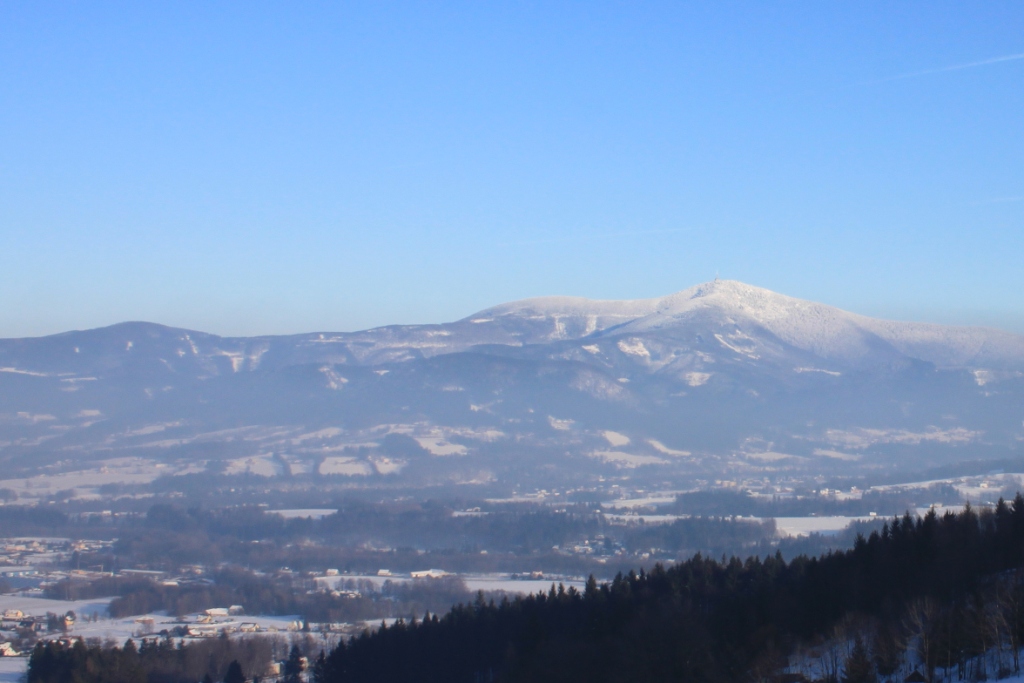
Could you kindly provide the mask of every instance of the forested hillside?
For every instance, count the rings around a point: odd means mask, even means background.
[[[733,681],[774,678],[795,650],[834,636],[837,623],[852,625],[844,635],[860,640],[859,660],[869,656],[868,667],[842,664],[858,650],[824,663],[822,675],[851,681],[889,675],[905,660],[922,663],[927,677],[938,667],[952,671],[988,666],[982,654],[995,648],[1008,653],[1002,668],[1015,670],[1024,624],[1024,593],[1020,570],[1024,554],[1024,499],[1019,494],[1010,506],[1001,502],[993,511],[897,518],[850,550],[786,563],[781,557],[717,560],[699,556],[676,566],[621,576],[602,586],[591,580],[582,594],[570,589],[493,604],[464,605],[445,615],[367,633],[330,653],[317,672],[322,683],[408,680],[445,682],[510,681]]]

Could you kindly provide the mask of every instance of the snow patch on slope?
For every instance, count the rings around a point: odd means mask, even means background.
[[[626,468],[630,469],[646,465],[667,464],[667,461],[654,456],[635,454],[619,451],[594,451],[589,456],[614,465],[620,468]]]
[[[688,385],[692,387],[703,386],[710,378],[712,373],[694,372],[685,373],[685,379]]]
[[[629,437],[620,433],[610,430],[602,431],[602,435],[612,447],[620,447],[628,445],[631,441]]]
[[[455,455],[459,456],[466,455],[468,451],[466,447],[460,444],[453,444],[440,437],[414,437],[421,447],[428,451],[435,456],[448,456]]]
[[[647,442],[656,450],[667,455],[670,455],[678,457],[686,457],[691,455],[691,452],[683,450],[678,450],[667,447],[661,442],[655,439],[647,439]]]
[[[634,338],[627,340],[622,340],[618,341],[617,346],[623,353],[647,359],[650,360],[650,353],[641,340]]]
[[[926,442],[949,444],[965,444],[976,440],[981,436],[981,432],[962,428],[942,429],[931,425],[924,432],[915,432],[903,429],[890,429],[862,428],[851,430],[829,429],[825,435],[825,440],[838,447],[857,449],[863,449],[879,443],[885,444],[890,443],[917,445]]]
[[[318,469],[319,473],[323,475],[362,476],[370,475],[373,470],[368,463],[356,459],[352,457],[332,457],[325,457]]]

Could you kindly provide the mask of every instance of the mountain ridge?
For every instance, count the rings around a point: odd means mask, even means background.
[[[722,346],[750,359],[764,356],[746,342],[756,338],[762,346],[788,346],[810,353],[824,361],[860,367],[895,354],[945,367],[1001,371],[1024,370],[1024,336],[996,329],[877,319],[735,281],[715,280],[661,297],[633,300],[593,300],[580,297],[540,297],[498,304],[452,322],[420,325],[392,325],[351,332],[315,332],[298,334],[232,337],[138,321],[32,338],[0,339],[0,368],[33,372],[47,369],[16,352],[31,347],[47,348],[54,355],[80,354],[82,346],[102,345],[110,362],[119,351],[126,359],[137,343],[157,345],[165,363],[200,353],[201,346],[214,365],[227,358],[233,371],[258,369],[272,359],[277,364],[322,362],[371,366],[495,346],[511,347],[626,337],[655,339],[679,349],[693,347],[693,339],[717,338]],[[643,358],[647,346],[627,342]]]
[[[679,486],[766,476],[809,480],[825,471],[849,476],[989,457],[1011,459],[1024,447],[1024,337],[991,330],[878,320],[736,282],[715,281],[652,300],[595,302],[581,298],[551,297],[501,304],[447,324],[386,326],[358,332],[245,337],[227,337],[139,322],[36,338],[0,340],[0,463],[20,463],[26,478],[41,465],[130,456],[192,473],[200,462],[211,472],[277,472],[300,478],[315,472],[342,486],[488,485],[506,493],[518,486],[589,486],[621,479]],[[413,438],[424,452],[418,457],[388,451],[383,439],[388,433]],[[24,478],[25,495],[37,497],[31,479]]]

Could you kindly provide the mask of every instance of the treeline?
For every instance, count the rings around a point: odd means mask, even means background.
[[[631,549],[667,550],[688,557],[699,552],[716,556],[724,554],[761,554],[771,551],[776,534],[776,526],[773,520],[760,521],[740,520],[721,517],[679,519],[667,524],[631,525],[622,532],[623,543]]]
[[[182,566],[228,563],[270,571],[285,565],[299,571],[322,571],[329,567],[352,572],[375,572],[382,567],[407,572],[431,566],[459,572],[520,572],[538,570],[572,575],[627,570],[646,552],[666,561],[684,559],[699,552],[715,556],[769,554],[778,546],[787,557],[794,552],[817,554],[848,539],[808,538],[798,544],[778,542],[772,524],[713,514],[684,518],[667,525],[611,524],[596,503],[581,503],[558,509],[520,505],[496,506],[479,514],[456,515],[459,504],[426,501],[379,504],[350,502],[340,505],[338,513],[321,519],[286,519],[256,506],[211,509],[155,504],[145,513],[103,521],[43,509],[0,506],[0,520],[11,535],[30,532],[69,537],[117,537],[115,547],[91,553],[75,553],[70,568],[99,568],[113,572],[128,567],[176,571]],[[593,556],[576,554],[570,549],[589,541]],[[708,508],[719,510],[719,500]]]
[[[155,583],[147,578],[141,578],[134,576],[110,576],[88,581],[65,579],[47,585],[43,588],[44,596],[49,599],[75,601],[106,597],[126,595],[135,592],[149,589]]]
[[[885,491],[867,490],[858,498],[833,498],[809,494],[798,497],[780,496],[771,498],[750,496],[746,492],[725,490],[708,490],[687,492],[677,495],[673,503],[665,507],[666,512],[708,517],[738,515],[764,518],[779,517],[826,516],[865,516],[873,512],[883,517],[901,511],[927,506],[937,501],[962,502],[962,496],[956,488],[949,484],[936,484],[926,488]]]
[[[106,645],[88,645],[79,638],[71,643],[51,642],[37,644],[30,656],[27,683],[193,683],[208,681],[243,683],[248,678],[265,676],[274,660],[275,650],[281,649],[282,643],[261,636],[242,639],[219,638],[174,645],[170,640],[143,640],[139,647],[130,639],[121,647]],[[298,661],[300,651],[293,645],[292,658]]]
[[[340,504],[338,513],[320,519],[298,518],[286,519],[257,506],[214,508],[183,508],[166,504],[151,505],[149,511],[114,520],[78,516],[40,508],[0,506],[0,521],[11,535],[43,530],[59,536],[76,537],[87,531],[120,538],[114,554],[157,563],[166,557],[161,549],[171,542],[183,564],[225,560],[244,562],[262,558],[269,552],[297,541],[314,540],[334,548],[353,548],[367,544],[402,549],[477,553],[481,550],[527,554],[549,551],[552,547],[599,536],[611,538],[619,548],[644,548],[650,532],[638,533],[637,526],[608,523],[597,503],[579,503],[556,510],[526,505],[498,506],[475,515],[456,515],[458,504],[429,501],[421,503],[381,504],[350,502]],[[710,553],[730,552],[729,544],[771,539],[775,529],[753,526],[747,521],[734,528],[726,528],[733,515],[745,514],[743,510],[729,511],[729,504],[747,499],[730,500],[707,506],[715,511],[679,520],[675,528],[683,532],[664,535],[659,542],[666,551],[689,551],[696,547]],[[79,560],[88,562],[105,558],[93,556]]]
[[[425,612],[442,612],[471,596],[462,579],[455,577],[418,581],[407,584],[386,582],[379,591],[364,590],[358,595],[351,594],[338,596],[319,590],[307,590],[265,577],[235,571],[219,573],[214,584],[186,586],[169,586],[153,583],[115,598],[109,605],[109,612],[114,618],[163,611],[177,615],[192,614],[215,606],[242,605],[248,614],[281,615],[300,615],[305,621],[321,623],[356,622]]]
[[[119,618],[162,611],[179,616],[199,612],[209,608],[241,605],[250,614],[279,615],[300,615],[305,621],[320,623],[356,622],[397,616],[447,611],[452,605],[466,601],[473,596],[461,578],[455,576],[404,583],[386,581],[378,590],[371,582],[363,581],[346,595],[334,595],[307,581],[261,575],[237,568],[226,568],[210,575],[209,581],[169,585],[143,578],[108,577],[91,582],[65,580],[46,587],[47,598],[78,600],[115,596],[108,606],[110,617]]]
[[[154,505],[147,513],[141,525],[146,529],[205,536],[215,542],[224,539],[244,541],[276,541],[281,543],[302,539],[316,539],[333,546],[356,547],[366,543],[424,550],[509,551],[523,553],[544,550],[571,540],[601,533],[602,521],[598,511],[585,506],[578,506],[557,512],[547,509],[522,506],[496,511],[480,516],[455,516],[451,504],[429,501],[422,503],[376,504],[345,502],[338,505],[338,513],[319,519],[298,518],[286,519],[255,506],[217,509],[183,509],[167,505]]]
[[[515,506],[502,507],[479,515],[455,515],[451,506],[428,502],[397,505],[348,504],[323,519],[285,519],[256,507],[226,508],[213,510],[156,505],[138,519],[127,521],[115,529],[119,539],[112,552],[75,558],[83,566],[134,566],[170,570],[185,564],[213,564],[226,562],[269,570],[285,565],[300,571],[321,571],[328,567],[357,572],[375,571],[383,566],[398,571],[422,570],[424,563],[455,572],[518,572],[535,570],[584,575],[601,568],[590,558],[551,550],[555,547],[572,547],[590,539],[596,555],[604,555],[611,567],[628,569],[636,560],[616,557],[616,553],[637,554],[656,549],[660,558],[679,559],[701,552],[715,556],[772,552],[777,541],[772,523],[721,517],[691,517],[666,525],[610,524],[595,505],[580,504],[561,510]]]
[[[60,511],[31,506],[0,505],[0,528],[5,530],[4,534],[8,536],[60,536],[69,526],[69,520],[67,515]]]
[[[620,576],[607,585],[591,580],[583,593],[564,589],[495,604],[482,601],[457,607],[442,618],[400,624],[363,635],[333,650],[318,670],[321,683],[411,680],[453,683],[581,680],[614,682],[642,680],[735,681],[752,677],[767,680],[776,677],[797,647],[835,637],[836,624],[855,619],[903,634],[914,618],[921,626],[910,640],[930,673],[946,656],[950,667],[994,646],[993,639],[971,647],[938,638],[944,624],[951,625],[973,605],[987,606],[985,595],[1000,585],[1008,604],[1024,604],[1019,571],[1024,563],[1024,499],[1019,494],[1010,506],[1003,503],[980,514],[969,508],[957,515],[896,518],[867,538],[860,537],[852,549],[816,558],[799,557],[787,563],[781,556],[720,561],[698,556],[677,566]],[[834,678],[844,669],[868,681],[881,671],[870,646],[857,639],[840,664],[825,673]],[[1024,609],[1007,608],[1004,634],[1024,632]]]

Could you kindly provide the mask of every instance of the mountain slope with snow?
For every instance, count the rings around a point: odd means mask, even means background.
[[[0,340],[0,463],[20,471],[90,458],[158,459],[173,473],[209,466],[216,471],[292,477],[317,472],[350,481],[421,486],[439,482],[526,482],[532,477],[578,480],[611,472],[676,481],[709,481],[749,476],[818,476],[822,471],[875,472],[944,462],[1017,458],[1024,441],[1024,337],[995,330],[878,320],[736,282],[714,281],[656,299],[602,302],[570,297],[546,297],[506,303],[445,324],[390,326],[358,332],[231,338],[140,322],[38,338]],[[389,434],[406,438],[405,450],[386,447]]]
[[[493,346],[553,345],[552,353],[561,353],[565,342],[631,337],[642,341],[625,343],[639,352],[643,339],[676,340],[679,351],[708,336],[748,340],[783,349],[780,353],[799,351],[799,364],[807,360],[807,353],[822,360],[861,367],[887,363],[897,354],[943,367],[1001,370],[1024,370],[1024,337],[997,330],[878,320],[733,281],[714,281],[657,299],[604,301],[572,297],[544,297],[513,302],[489,308],[455,322],[432,325],[392,326],[351,333],[319,333],[273,337],[229,338],[144,323],[126,323],[96,330],[66,333],[43,338],[0,340],[0,368],[10,372],[76,373],[163,366],[172,371],[204,376],[313,363],[371,365],[407,361]],[[724,340],[723,349],[738,345]]]
[[[630,301],[600,301],[563,297],[531,299],[499,306],[471,316],[471,320],[513,318],[547,322],[552,339],[563,339],[574,335],[559,335],[558,330],[577,330],[576,338],[591,334],[640,335],[679,329],[695,325],[758,326],[787,344],[830,360],[854,361],[870,353],[878,339],[906,355],[942,366],[962,367],[986,365],[1001,368],[1024,368],[1024,337],[997,330],[878,320],[825,305],[798,299],[734,281],[713,281],[661,298]]]

